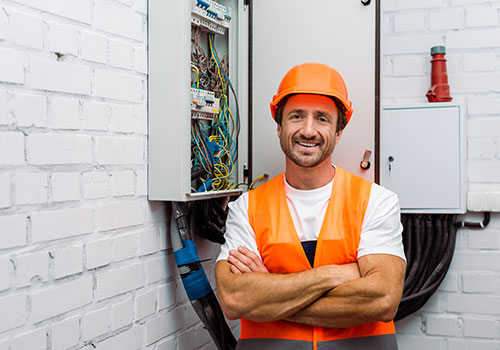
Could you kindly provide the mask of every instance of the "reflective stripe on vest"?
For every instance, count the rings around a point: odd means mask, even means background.
[[[397,349],[396,334],[384,334],[386,335],[381,335],[357,338],[325,341],[317,343],[317,350],[365,350],[378,350]],[[268,339],[241,339],[237,345],[236,350],[309,350],[313,349],[313,342],[284,339]]]
[[[265,266],[271,273],[290,273],[303,271],[312,268],[307,258],[294,226],[286,200],[284,188],[284,175],[282,174],[249,192],[248,219],[255,233],[257,246]],[[371,183],[354,175],[337,166],[330,199],[318,238],[313,267],[331,264],[343,264],[356,262],[362,224],[371,191]],[[378,335],[395,334],[394,323],[374,322],[350,328],[330,328],[312,327],[286,321],[266,322],[255,322],[241,319],[240,344],[257,342],[259,344],[273,338],[273,343],[288,340],[300,341],[295,345],[300,346],[306,345],[311,350],[310,343],[327,350],[326,344],[334,340],[340,345],[340,340],[351,344],[361,342],[363,337],[374,340]],[[383,348],[388,350],[397,349],[397,345]]]

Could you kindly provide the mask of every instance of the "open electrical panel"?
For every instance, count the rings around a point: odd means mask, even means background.
[[[238,5],[236,0],[219,1],[205,0],[178,1],[150,0],[149,5],[149,144],[149,198],[155,200],[173,200],[180,201],[225,196],[239,192],[238,182],[242,175],[238,174],[239,148],[239,137],[241,129],[241,113],[238,100],[237,47],[235,43],[238,27],[237,21]]]

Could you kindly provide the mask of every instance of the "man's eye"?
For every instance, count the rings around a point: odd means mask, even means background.
[[[292,114],[290,117],[290,119],[297,119],[301,118],[301,116],[297,114]]]

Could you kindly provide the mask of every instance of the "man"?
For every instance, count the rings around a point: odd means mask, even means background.
[[[401,297],[406,264],[402,245],[399,206],[397,195],[375,184],[370,183],[332,164],[332,152],[352,114],[352,108],[343,79],[337,71],[325,64],[307,63],[292,68],[284,77],[271,104],[272,115],[276,122],[281,147],[286,157],[286,172],[242,196],[230,205],[226,233],[226,243],[222,246],[216,267],[216,275],[220,304],[229,319],[241,319],[241,333],[237,349],[397,349],[393,319]]]

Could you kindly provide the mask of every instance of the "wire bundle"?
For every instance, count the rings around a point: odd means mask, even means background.
[[[217,298],[210,286],[205,274],[197,253],[196,246],[193,241],[193,232],[189,223],[190,217],[194,213],[190,213],[186,203],[178,202],[172,202],[172,208],[170,224],[170,239],[176,262],[180,276],[193,308],[219,350],[234,350],[237,342],[232,333],[226,321]],[[186,264],[179,263],[178,254],[190,245],[194,249],[190,255],[197,257],[196,261]],[[203,293],[199,293],[199,286],[206,284]],[[224,210],[221,205],[218,212],[222,214]],[[188,280],[194,283],[184,283]],[[193,297],[196,293],[201,294]]]
[[[194,76],[191,83],[193,87],[215,92],[216,96],[220,99],[220,112],[210,122],[192,119],[192,170],[193,190],[199,192],[211,190],[223,190],[235,188],[235,184],[230,182],[230,178],[233,174],[237,157],[237,144],[240,128],[238,101],[232,84],[226,72],[228,68],[224,60],[227,53],[220,60],[215,48],[214,39],[214,34],[208,34],[207,38],[210,57],[206,56],[199,43],[201,30],[194,26],[193,31],[192,62],[191,66]],[[229,89],[233,93],[236,103],[236,117],[234,117],[229,107]]]
[[[428,214],[418,215],[405,214],[401,216],[403,227],[403,241],[407,264],[403,295],[395,319],[397,321],[419,310],[435,292],[445,277],[453,256],[456,238],[455,215],[432,215]]]

